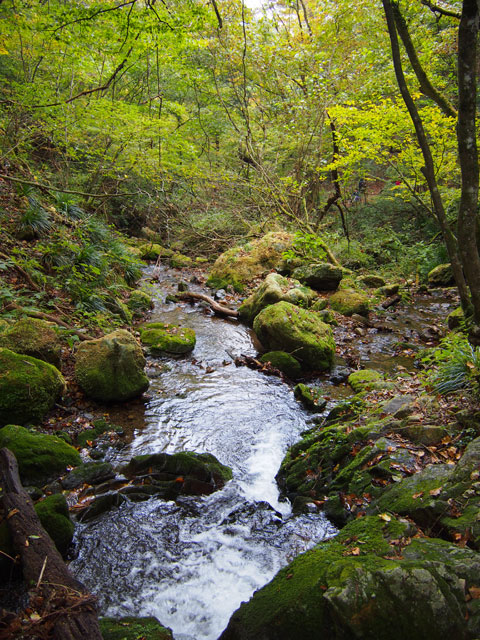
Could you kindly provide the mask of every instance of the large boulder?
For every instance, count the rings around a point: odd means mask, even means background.
[[[77,466],[82,462],[79,453],[71,446],[58,437],[28,430],[24,427],[13,425],[6,425],[0,432],[0,448],[5,447],[11,450],[17,459],[21,480],[24,485],[32,484],[37,486],[41,486],[51,479],[63,474],[68,466]]]
[[[0,346],[7,348],[17,353],[31,356],[40,360],[48,362],[56,367],[60,367],[61,343],[57,334],[50,324],[43,320],[34,318],[25,317],[16,322],[0,335]]]
[[[100,401],[107,402],[125,401],[141,395],[149,386],[149,381],[144,372],[145,360],[140,346],[135,339],[128,331],[120,329],[101,338],[80,344],[77,350],[75,365],[75,374],[78,382],[86,395]]]
[[[271,582],[257,592],[234,613],[219,640],[343,640],[349,638],[361,638],[367,640],[443,640],[447,638],[469,639],[479,637],[480,619],[476,600],[480,584],[480,555],[474,551],[444,541],[423,537],[413,537],[416,529],[409,523],[381,513],[379,516],[363,517],[351,523],[334,538],[301,555],[279,572]]]
[[[188,353],[194,349],[196,342],[196,336],[194,330],[186,327],[181,327],[176,325],[157,322],[144,324],[140,329],[140,337],[142,344],[147,347],[152,355],[160,355],[164,354],[179,355]]]
[[[335,348],[335,344],[331,328],[320,320],[317,314],[304,309],[287,302],[279,302],[264,309],[255,317],[253,328],[264,347],[269,350],[282,350],[294,354],[304,369],[319,371],[330,369],[333,363]]]
[[[276,273],[269,273],[265,280],[252,295],[247,298],[238,309],[239,317],[246,322],[251,323],[261,310],[270,305],[282,301],[286,301],[305,308],[309,307],[318,295],[311,289],[302,285],[296,280],[290,280]]]
[[[238,291],[242,291],[247,283],[254,278],[274,269],[281,271],[285,268],[286,264],[282,254],[291,247],[294,239],[294,235],[283,232],[272,232],[259,239],[242,246],[233,247],[219,256],[212,267],[207,284],[212,287],[219,289],[231,285]]]
[[[435,287],[449,286],[455,284],[452,268],[450,263],[448,263],[439,265],[433,269],[429,272],[427,277],[429,286]]]
[[[337,289],[339,284],[343,277],[344,273],[341,268],[329,263],[318,263],[298,267],[292,272],[292,276],[301,282],[319,291],[333,291]]]
[[[330,297],[330,307],[345,316],[352,316],[354,313],[362,316],[367,316],[369,312],[369,300],[366,295],[352,289],[344,289],[337,292]]]
[[[18,354],[8,349],[0,347],[0,426],[10,423],[24,424],[42,420],[46,413],[54,406],[55,402],[63,393],[65,386],[65,381],[62,375],[53,365],[29,356]]]

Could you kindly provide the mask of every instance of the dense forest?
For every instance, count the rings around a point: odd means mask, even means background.
[[[1,638],[172,638],[154,618],[126,616],[157,615],[182,638],[238,640],[312,638],[476,638],[480,634],[479,529],[480,232],[478,227],[477,56],[480,10],[477,0],[287,0],[266,2],[239,0],[0,0],[0,483],[3,499],[0,529]],[[106,512],[130,513],[133,504],[174,501],[176,508],[239,482],[244,492],[246,462],[236,460],[234,438],[226,445],[169,434],[156,449],[145,436],[151,423],[192,391],[185,382],[223,369],[234,404],[237,383],[241,407],[249,408],[241,386],[268,380],[264,405],[284,401],[289,426],[271,481],[299,518],[328,517],[341,531],[324,543],[318,531],[295,553],[288,545],[260,580],[256,578],[211,627],[189,626],[161,604],[119,604],[81,563],[93,550],[90,533]],[[249,508],[256,518],[290,518],[281,505],[257,497]],[[210,362],[208,350],[224,331],[224,355]],[[231,379],[230,369],[248,372],[248,382]],[[229,522],[243,522],[238,505],[228,514]],[[274,385],[283,384],[285,400],[275,400]],[[255,430],[244,437],[259,451]],[[393,633],[388,622],[394,615],[399,620]],[[156,393],[167,403],[158,410]],[[91,595],[99,588],[99,606]]]

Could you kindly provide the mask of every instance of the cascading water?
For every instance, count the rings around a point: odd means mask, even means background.
[[[234,321],[218,320],[196,310],[159,303],[152,319],[192,327],[197,333],[197,345],[192,357],[168,362],[167,370],[152,380],[145,429],[136,434],[131,444],[111,461],[117,464],[141,453],[189,451],[209,452],[233,469],[233,480],[222,490],[203,498],[182,497],[175,502],[152,499],[139,503],[126,503],[86,525],[79,525],[76,540],[78,555],[71,567],[77,577],[98,595],[102,613],[110,615],[153,615],[173,630],[176,640],[213,640],[218,637],[235,609],[275,575],[277,571],[296,555],[336,531],[321,514],[293,515],[287,502],[279,502],[275,476],[285,452],[305,428],[306,414],[294,399],[291,389],[279,379],[233,364],[231,355],[256,354],[249,331]]]

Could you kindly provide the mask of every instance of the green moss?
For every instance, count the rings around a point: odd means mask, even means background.
[[[384,379],[383,374],[377,371],[369,369],[356,371],[349,375],[348,382],[356,394],[357,393],[369,390],[383,388],[382,383]]]
[[[302,383],[296,385],[294,392],[294,397],[298,400],[307,408],[313,411],[322,412],[326,405],[326,401],[323,397],[323,392],[321,388],[317,387],[310,387]]]
[[[112,424],[103,419],[98,420],[94,421],[92,429],[88,429],[78,434],[76,438],[77,445],[80,447],[84,447],[87,445],[87,441],[94,441],[103,434],[109,432],[113,432],[117,434],[122,434],[124,430],[120,427]]]
[[[461,326],[465,319],[462,307],[458,307],[447,316],[447,320],[448,328],[451,330],[457,329]]]
[[[300,308],[287,302],[279,302],[264,309],[257,315],[254,321],[254,329],[263,346],[272,350],[281,350],[293,353],[305,369],[319,371],[328,369],[332,366],[335,349],[335,345],[331,328],[320,320],[317,314]]]
[[[359,277],[359,281],[366,287],[371,288],[379,288],[385,286],[386,284],[385,280],[381,277],[373,274],[367,274]]]
[[[175,454],[148,454],[134,457],[125,468],[125,473],[132,475],[138,475],[144,473],[157,473],[169,475],[175,478],[179,476],[189,476],[206,483],[210,483],[219,488],[232,478],[232,470],[219,462],[214,455],[206,453],[180,452]]]
[[[344,271],[340,268],[328,263],[319,263],[300,266],[293,271],[292,275],[301,282],[319,291],[329,291],[336,290],[344,275]]]
[[[131,293],[127,302],[127,306],[136,318],[140,317],[146,312],[154,308],[154,303],[152,298],[146,293],[140,290],[136,290]]]
[[[287,353],[282,351],[271,351],[261,356],[259,360],[263,363],[270,363],[272,367],[276,368],[283,373],[289,378],[293,380],[297,378],[301,375],[301,367],[298,361],[294,357]]]
[[[156,260],[160,257],[167,258],[173,255],[173,251],[165,248],[158,244],[154,243],[151,243],[142,245],[138,248],[141,259],[146,260]]]
[[[171,630],[162,626],[160,622],[154,617],[127,617],[123,618],[99,618],[101,632],[104,640],[173,640],[173,638]]]
[[[41,420],[47,412],[54,406],[56,399],[60,397],[65,387],[65,381],[60,372],[52,365],[32,357],[18,354],[4,348],[0,348],[0,426],[12,422],[24,424]]]
[[[429,286],[434,287],[448,286],[454,284],[454,280],[452,268],[450,262],[445,264],[441,264],[431,270],[428,274],[428,282]]]
[[[95,399],[106,402],[129,400],[142,394],[150,385],[144,372],[145,360],[141,348],[131,334],[124,330],[118,330],[101,338],[80,344],[77,350],[75,366],[75,373],[78,383],[87,395]]]
[[[194,330],[184,327],[180,327],[176,325],[161,323],[149,323],[142,326],[140,330],[142,344],[146,345],[153,354],[160,354],[164,353],[175,354],[184,354],[193,350],[196,343],[196,338]]]
[[[47,497],[34,505],[42,525],[54,542],[59,551],[64,555],[73,538],[74,530],[74,526],[69,517],[68,506],[65,497],[61,494],[56,494]]]
[[[50,324],[43,320],[25,317],[16,322],[0,335],[0,346],[20,354],[28,355],[47,362],[57,367],[60,367],[61,345],[58,335]]]
[[[9,425],[0,430],[0,447],[7,447],[13,452],[17,460],[21,479],[24,484],[43,484],[49,479],[65,472],[67,465],[76,466],[80,464],[81,460],[79,453],[72,447],[59,438],[54,436],[30,431],[20,426]]]
[[[251,323],[259,312],[269,305],[274,304],[283,300],[305,308],[308,307],[317,296],[315,292],[307,287],[302,287],[298,281],[294,280],[290,280],[278,274],[272,273],[267,275],[266,279],[251,296],[246,299],[238,309],[239,317],[246,322]]]
[[[480,565],[480,561],[474,552],[424,538],[415,539],[409,546],[409,538],[415,531],[408,523],[394,520],[387,522],[377,517],[366,517],[351,523],[336,537],[299,556],[277,574],[275,578],[235,612],[220,640],[314,640],[320,637],[324,640],[337,640],[347,638],[364,638],[368,640],[425,640],[441,640],[445,637],[474,638],[467,633],[467,606],[464,595],[465,581],[479,582],[475,572]],[[403,541],[405,549],[400,552],[397,544]]]
[[[293,235],[283,232],[272,232],[242,247],[234,247],[226,251],[215,261],[206,284],[214,288],[224,288],[230,284],[239,292],[243,291],[246,284],[254,278],[274,269],[282,272],[286,264],[282,255],[293,243]]]
[[[169,262],[170,266],[174,268],[186,268],[192,266],[193,262],[192,258],[179,253],[175,253],[170,257]]]
[[[358,314],[363,316],[367,316],[369,312],[369,299],[363,294],[352,289],[345,289],[337,292],[331,296],[329,302],[332,309],[346,316],[350,316],[354,314]]]

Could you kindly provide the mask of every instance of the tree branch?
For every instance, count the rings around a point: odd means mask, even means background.
[[[93,13],[89,16],[77,19],[63,24],[53,30],[53,34],[60,30],[68,26],[81,22],[90,20],[101,14],[113,11],[123,7],[136,4],[137,0],[130,0],[130,1],[122,3],[113,7],[108,8],[99,10]]]
[[[52,191],[77,195],[92,198],[100,198],[121,197],[138,195],[140,192],[120,193],[96,194],[88,193],[54,187],[55,186],[45,185],[35,182],[9,176],[4,174],[0,174],[0,178],[10,181],[28,185],[38,187],[39,189],[43,189],[47,191]]]
[[[460,20],[461,14],[453,10],[445,9],[435,4],[429,0],[421,0],[421,3],[426,6],[432,10],[432,12],[440,14],[446,16],[455,18]]]
[[[223,25],[223,22],[217,6],[216,0],[211,0],[212,6],[213,4],[214,9],[217,19],[219,27],[219,29],[222,29]]]
[[[432,99],[448,117],[456,118],[457,114],[456,110],[450,103],[431,83],[419,60],[408,30],[407,24],[401,12],[397,3],[393,1],[392,5],[396,28],[405,48],[412,67],[419,83],[420,89],[424,95]]]

